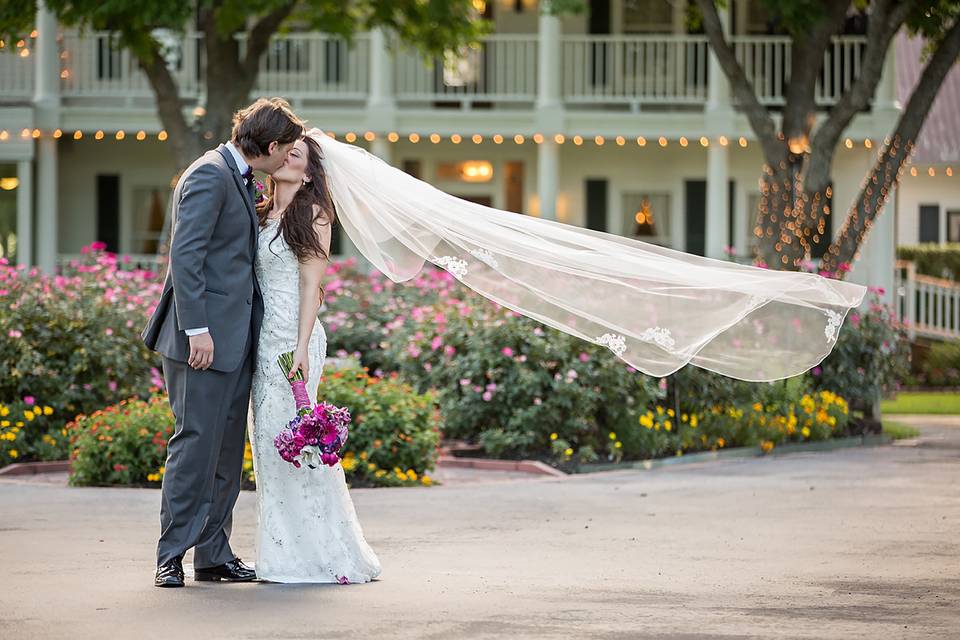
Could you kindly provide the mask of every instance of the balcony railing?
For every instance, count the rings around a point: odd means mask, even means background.
[[[563,39],[563,62],[562,83],[565,101],[572,104],[598,104],[621,103],[636,106],[647,103],[674,104],[703,104],[707,96],[707,77],[708,45],[705,37],[692,36],[569,36]]]
[[[942,339],[954,339],[960,337],[960,284],[954,281],[918,274],[913,262],[897,260],[895,282],[897,294],[895,309],[897,318],[904,323],[911,338],[918,335],[929,338]]]
[[[646,105],[683,106],[704,104],[707,98],[709,50],[706,37],[681,35],[622,36],[591,36],[569,35],[561,38],[561,91],[567,106],[625,106],[636,108]],[[537,96],[538,40],[537,34],[499,35],[489,37],[479,44],[428,63],[418,52],[402,49],[392,59],[395,99],[401,105],[443,103],[533,106]],[[283,95],[295,100],[364,102],[370,90],[371,49],[369,36],[359,35],[352,45],[328,34],[308,33],[276,36],[262,59],[256,92]],[[62,95],[66,103],[93,98],[153,99],[152,89],[134,57],[107,34],[65,32],[60,41]],[[739,36],[732,39],[736,54],[764,104],[782,105],[790,71],[790,40],[783,37]],[[861,68],[865,39],[860,37],[838,37],[826,51],[816,90],[818,104],[831,105],[856,80]],[[165,56],[184,99],[200,98],[204,88],[204,50],[200,35],[171,36],[163,40]],[[33,56],[8,43],[0,52],[0,100],[29,100],[33,90]]]
[[[478,46],[451,53],[429,64],[416,52],[408,49],[402,50],[394,60],[397,100],[401,102],[430,101],[471,103],[477,100],[499,102],[532,102],[536,99],[537,47],[537,35],[496,35],[488,37]]]

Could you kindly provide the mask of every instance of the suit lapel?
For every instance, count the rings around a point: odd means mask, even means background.
[[[221,144],[217,150],[224,158],[231,170],[236,185],[246,206],[253,230],[251,244],[255,251],[257,235],[259,231],[259,222],[254,205],[247,187],[243,184],[243,179],[232,155],[225,145]]]

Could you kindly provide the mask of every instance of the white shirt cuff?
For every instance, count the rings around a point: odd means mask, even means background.
[[[184,330],[187,336],[192,336],[199,335],[205,333],[209,331],[208,327],[200,327],[202,328],[186,329]]]

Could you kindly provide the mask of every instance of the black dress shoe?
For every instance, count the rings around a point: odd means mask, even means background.
[[[253,581],[257,579],[255,571],[251,568],[247,566],[238,558],[234,559],[224,564],[213,567],[199,569],[195,569],[195,581],[212,581],[245,582]]]
[[[181,558],[175,558],[158,566],[155,581],[155,586],[160,587],[184,587],[184,572],[182,566]]]

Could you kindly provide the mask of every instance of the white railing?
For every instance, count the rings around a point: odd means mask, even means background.
[[[309,33],[275,37],[261,60],[256,92],[275,94],[293,98],[314,98],[363,99],[368,90],[369,42],[365,36],[357,37],[352,48],[340,39],[325,34]],[[64,36],[62,58],[62,92],[65,97],[98,97],[151,98],[154,93],[136,58],[127,50],[117,46],[114,38],[105,33],[81,34],[72,33]],[[195,98],[202,94],[205,63],[202,34],[164,38],[164,55],[177,83],[181,98]],[[245,43],[240,38],[241,53]]]
[[[907,261],[896,261],[896,289],[897,295],[895,307],[898,319],[906,326],[911,338],[918,335],[930,338],[947,339],[960,337],[960,285],[955,281],[917,274],[914,263]]]
[[[61,56],[61,90],[64,97],[103,97],[152,98],[154,94],[147,78],[141,69],[138,61],[129,50],[118,45],[115,38],[106,33],[94,33],[88,34],[68,33],[63,36]],[[164,54],[172,71],[182,98],[194,98],[199,94],[202,81],[201,73],[202,39],[195,34],[165,40]]]
[[[19,100],[32,98],[34,87],[34,52],[32,39],[23,40],[23,46],[17,46],[19,42],[2,41],[4,46],[0,50],[0,101]]]
[[[368,35],[356,36],[352,46],[340,38],[320,33],[307,33],[276,37],[261,60],[256,92],[293,98],[333,98],[343,100],[364,100],[369,89],[370,40]]]
[[[476,101],[519,102],[531,103],[536,99],[537,47],[537,35],[496,35],[486,38],[479,46],[467,48],[431,62],[414,50],[402,49],[394,59],[396,100],[401,101],[451,101],[465,103]]]
[[[791,60],[791,42],[788,36],[740,36],[731,38],[736,56],[762,104],[779,105],[785,103],[784,90],[790,79]],[[853,83],[860,73],[866,38],[858,36],[835,37],[824,54],[823,64],[815,90],[815,101],[821,105],[833,104]]]
[[[637,108],[645,104],[674,105],[703,105],[707,99],[709,50],[706,37],[693,35],[583,36],[569,35],[561,40],[561,84],[564,102],[572,106],[619,104]],[[396,53],[392,62],[396,100],[400,103],[449,102],[468,104],[475,102],[534,104],[537,90],[538,34],[501,34],[488,37],[480,45],[452,53],[430,64],[418,53],[405,48]],[[371,57],[369,36],[361,34],[351,45],[332,35],[318,33],[276,35],[261,62],[256,91],[298,99],[363,101],[368,94]],[[65,31],[60,40],[62,92],[66,100],[91,97],[154,98],[151,88],[134,55],[116,45],[114,38],[104,32],[82,33]],[[739,36],[731,38],[736,54],[763,104],[781,105],[790,75],[791,56],[790,39],[778,36]],[[816,89],[817,103],[832,105],[860,74],[865,39],[857,36],[836,37],[825,54]],[[201,34],[176,35],[171,32],[163,40],[168,66],[172,68],[181,96],[188,100],[202,95],[205,61]],[[33,90],[35,52],[23,57],[15,43],[6,42],[0,53],[0,100],[29,100]]]
[[[705,103],[707,95],[708,44],[705,37],[699,36],[565,36],[562,45],[562,87],[565,101],[569,103],[624,103],[636,107],[644,103],[689,104]]]

